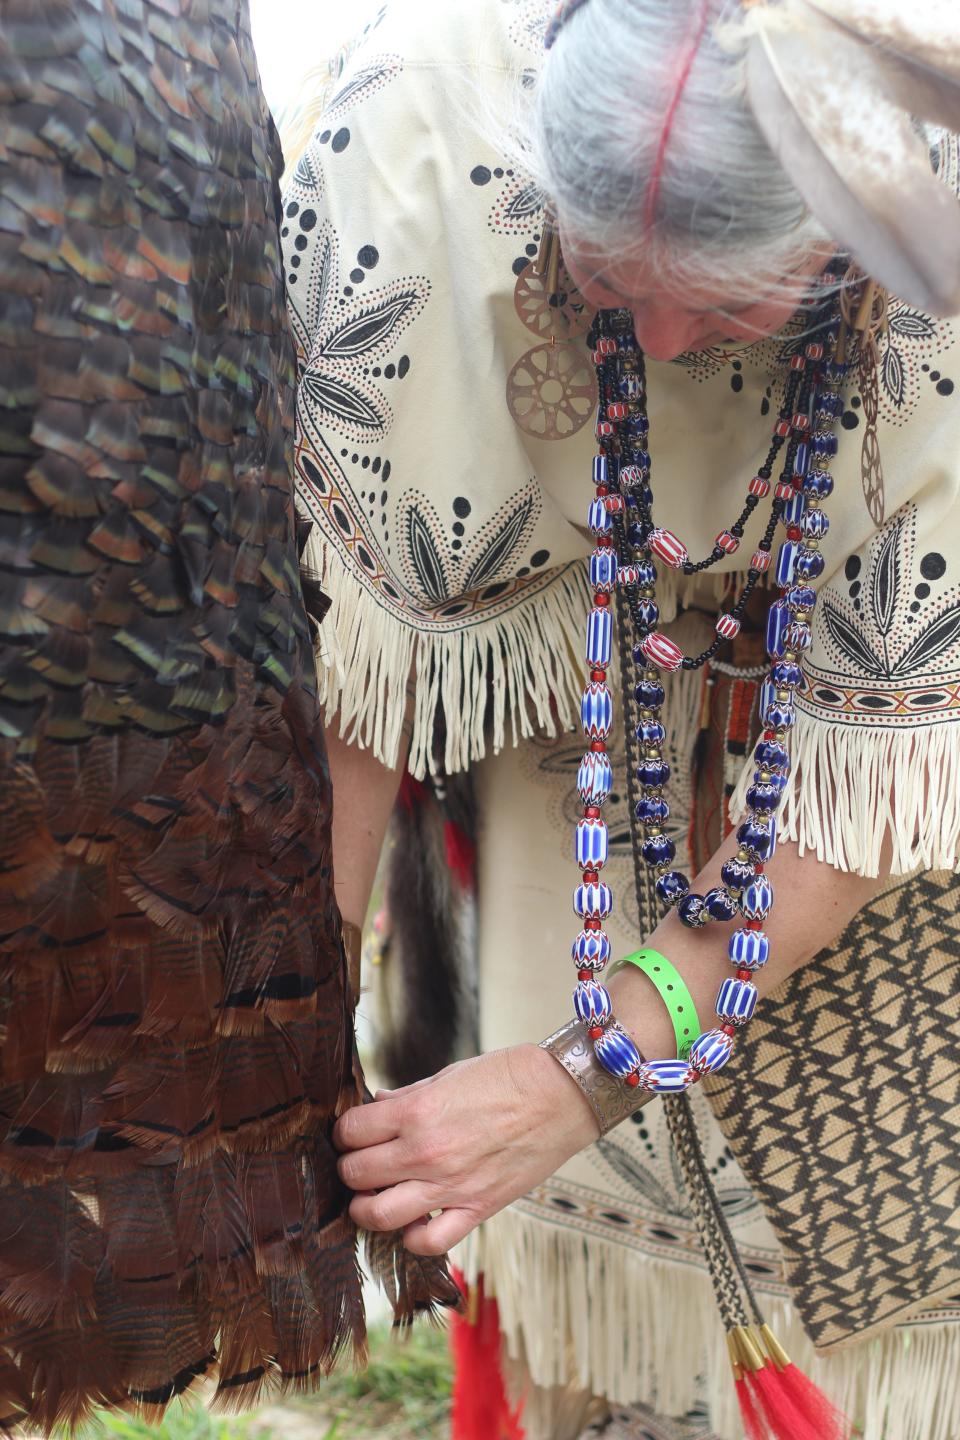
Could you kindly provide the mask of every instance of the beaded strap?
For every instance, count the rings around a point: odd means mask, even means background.
[[[673,1026],[676,1040],[677,1058],[686,1060],[694,1041],[701,1033],[701,1027],[695,1004],[683,978],[669,959],[655,950],[644,948],[624,958],[617,967],[629,964],[641,970],[651,981],[663,1000]]]
[[[599,312],[592,335],[599,390],[597,433],[600,451],[593,463],[594,497],[588,509],[588,526],[596,540],[589,567],[594,601],[588,618],[586,656],[590,668],[581,703],[581,721],[590,745],[577,774],[577,791],[584,808],[576,829],[575,854],[582,873],[573,901],[583,926],[572,947],[579,977],[573,1003],[602,1067],[629,1088],[676,1094],[728,1063],[737,1029],[753,1016],[758,993],[752,977],[769,958],[769,940],[763,928],[774,897],[764,870],[776,847],[776,814],[791,769],[787,741],[796,717],[796,692],[803,685],[802,656],[811,644],[810,614],[817,598],[811,584],[825,569],[819,546],[830,525],[820,504],[834,488],[828,465],[838,446],[833,427],[843,410],[840,390],[848,367],[835,359],[840,319],[832,307],[829,314],[812,316],[815,337],[788,354],[789,375],[767,462],[750,483],[744,509],[703,562],[691,562],[685,544],[654,521],[644,363],[628,310]],[[614,903],[610,888],[600,877],[608,856],[608,832],[601,813],[614,781],[606,744],[613,722],[613,701],[606,681],[612,653],[612,595],[619,586],[625,592],[636,638],[640,799],[635,810],[644,832],[639,858],[656,873],[656,893],[691,926],[742,917],[727,949],[736,974],[721,984],[716,1004],[719,1025],[698,1034],[683,1058],[646,1061],[613,1016],[610,994],[599,978],[610,958],[610,941],[603,927]],[[691,894],[688,878],[671,868],[677,848],[664,829],[670,812],[662,791],[671,771],[662,754],[666,732],[659,716],[665,699],[664,675],[705,664],[723,641],[737,635],[748,596],[771,564],[773,540],[781,523],[786,530],[774,571],[782,595],[771,607],[766,636],[771,668],[759,701],[765,729],[755,752],[757,769],[748,796],[749,811],[737,831],[739,852],[721,868],[721,884],[702,897]],[[747,518],[770,490],[774,464],[782,451],[785,456],[767,524],[751,562],[740,598],[717,619],[715,642],[700,656],[688,657],[659,629],[660,611],[656,601],[657,562],[693,574],[737,550]]]

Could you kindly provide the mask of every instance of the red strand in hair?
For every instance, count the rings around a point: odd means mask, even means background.
[[[678,108],[686,87],[710,14],[711,0],[701,0],[700,12],[681,57],[676,83],[667,108],[644,203],[643,228],[648,232],[652,227],[660,191],[667,151]]]

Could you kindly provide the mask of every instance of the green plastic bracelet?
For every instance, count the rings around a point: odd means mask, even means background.
[[[675,1032],[678,1059],[686,1059],[693,1044],[702,1031],[694,1002],[684,981],[672,963],[663,955],[653,949],[642,949],[623,958],[620,964],[632,964],[642,971],[652,982],[666,1005]]]

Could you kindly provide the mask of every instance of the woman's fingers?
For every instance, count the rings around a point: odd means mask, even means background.
[[[349,1207],[350,1218],[362,1229],[373,1231],[387,1231],[403,1228],[415,1221],[426,1216],[435,1205],[435,1199],[431,1188],[419,1181],[407,1181],[375,1194],[355,1195]]]
[[[439,1255],[444,1254],[465,1238],[477,1223],[479,1218],[476,1214],[454,1207],[432,1217],[421,1217],[406,1226],[404,1232],[404,1247],[412,1253],[422,1255]]]
[[[387,1188],[410,1176],[409,1153],[401,1140],[392,1140],[342,1154],[338,1162],[338,1172],[343,1183],[355,1191],[370,1191]]]
[[[353,1107],[344,1113],[336,1123],[333,1133],[333,1143],[340,1151],[350,1151],[384,1143],[394,1139],[400,1134],[400,1114],[397,1104],[391,1098]]]

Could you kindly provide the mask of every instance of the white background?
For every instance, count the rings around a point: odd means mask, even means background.
[[[264,88],[268,101],[276,113],[307,71],[325,63],[342,44],[360,31],[373,6],[371,0],[267,0],[251,0],[251,14],[254,38]]]

